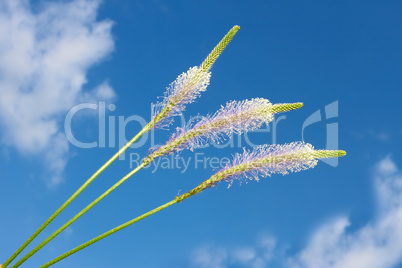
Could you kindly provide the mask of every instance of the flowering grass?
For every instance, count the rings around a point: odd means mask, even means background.
[[[157,158],[168,154],[177,153],[185,149],[193,150],[213,142],[220,142],[234,134],[240,134],[257,129],[273,120],[275,114],[301,108],[303,103],[287,103],[273,104],[265,98],[254,98],[249,100],[228,102],[212,115],[207,115],[194,124],[190,124],[176,130],[164,145],[154,149],[144,158],[143,162],[117,182],[20,259],[10,268],[16,268],[21,265],[104,198],[132,176]],[[317,159],[344,156],[345,151],[315,150],[312,145],[301,142],[282,145],[263,145],[251,150],[244,149],[243,154],[236,154],[232,162],[196,187],[184,194],[177,196],[171,201],[108,231],[52,260],[39,267],[48,267],[120,230],[125,228],[159,211],[199,193],[226,180],[230,185],[235,180],[257,179],[275,174],[284,174],[301,171],[314,167],[317,163]],[[0,268],[6,268],[79,194],[142,135],[154,128],[166,128],[173,122],[173,117],[184,111],[187,105],[193,102],[209,86],[212,65],[237,33],[239,26],[234,26],[223,38],[207,57],[200,66],[196,66],[183,73],[167,88],[162,101],[158,103],[156,111],[147,125],[101,167],[59,208],[46,220]]]
[[[136,141],[144,134],[148,132],[155,127],[162,125],[164,121],[173,116],[179,111],[184,109],[186,104],[190,103],[199,95],[201,91],[205,91],[206,87],[209,83],[210,69],[216,60],[230,42],[240,28],[239,26],[234,26],[222,39],[215,47],[199,67],[193,67],[191,74],[181,75],[173,82],[165,95],[165,104],[157,115],[153,117],[151,121],[125,145],[103,165],[69,198],[31,235],[3,265],[3,268],[6,268],[32,241],[86,188],[108,167],[124,152]],[[33,250],[25,256],[16,264],[11,267],[17,267],[35,253]]]

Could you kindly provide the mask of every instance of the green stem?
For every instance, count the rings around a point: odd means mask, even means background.
[[[106,191],[77,214],[66,223],[63,225],[52,234],[46,239],[33,249],[14,265],[10,268],[15,268],[20,266],[22,264],[33,255],[48,243],[80,217],[88,211],[105,197],[113,191],[123,183],[129,178],[140,170],[148,164],[143,163],[137,167],[125,176]]]
[[[64,210],[83,190],[96,178],[112,163],[126,150],[138,139],[145,133],[151,129],[154,124],[153,122],[150,122],[134,137],[125,145],[114,155],[100,168],[96,172],[61,206],[33,233],[23,245],[22,244],[15,253],[3,264],[3,268],[5,268],[25,249],[44,229]]]
[[[176,197],[175,199],[160,206],[131,220],[108,231],[92,239],[69,251],[61,255],[39,267],[40,268],[45,268],[57,263],[58,262],[85,248],[105,238],[110,235],[115,233],[143,219],[164,209],[176,203],[181,203],[185,199],[189,198],[191,196],[195,195],[208,188],[210,186],[205,184],[205,182],[195,188],[186,193]]]
[[[104,233],[73,249],[65,253],[54,259],[39,267],[39,268],[43,268],[48,267],[81,250],[101,240],[106,237],[119,231],[145,218],[170,206],[181,201],[177,199],[177,198],[173,200],[148,212],[119,226],[108,231]]]

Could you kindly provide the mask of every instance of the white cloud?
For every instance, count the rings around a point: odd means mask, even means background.
[[[195,267],[204,268],[222,268],[226,267],[226,265],[228,257],[227,250],[223,248],[211,247],[212,246],[208,247],[204,247],[197,249],[194,253],[192,258],[192,262]]]
[[[276,242],[274,237],[263,235],[255,245],[244,247],[229,248],[227,247],[206,246],[198,248],[193,254],[192,259],[192,267],[203,268],[224,268],[229,267],[232,265],[237,265],[242,267],[253,268],[262,268],[266,267],[273,257],[273,253],[275,249]]]
[[[327,223],[322,226],[314,233],[305,249],[301,251],[298,255],[289,259],[288,266],[294,268],[306,267],[311,268],[385,268],[394,267],[402,261],[402,173],[388,156],[375,166],[374,178],[378,207],[378,213],[376,218],[361,228],[350,233],[347,228],[350,224],[349,220],[345,217],[338,218]]]
[[[89,68],[103,59],[114,49],[114,43],[111,33],[112,21],[97,21],[96,17],[99,1],[93,0],[79,0],[42,3],[38,11],[32,11],[29,1],[19,0],[1,0],[0,5],[0,125],[2,129],[2,142],[7,145],[15,147],[20,153],[30,156],[41,156],[46,163],[44,164],[51,178],[46,182],[51,186],[59,184],[62,180],[62,176],[68,157],[69,146],[67,140],[63,134],[62,123],[63,117],[70,108],[85,100],[109,100],[116,95],[106,81],[90,92],[83,93],[83,87],[86,82],[86,74]]]
[[[106,82],[105,82],[96,87],[94,91],[93,91],[95,96],[97,100],[101,99],[102,100],[107,100],[115,98],[115,93],[108,83]]]

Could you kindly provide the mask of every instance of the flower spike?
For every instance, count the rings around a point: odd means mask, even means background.
[[[238,25],[235,25],[222,39],[215,47],[201,65],[200,67],[203,71],[207,72],[212,66],[216,60],[231,41],[237,32],[240,28]]]
[[[175,81],[171,83],[164,94],[164,97],[162,101],[157,103],[152,120],[153,126],[162,128],[169,125],[173,121],[171,118],[178,115],[184,110],[186,105],[193,102],[199,96],[201,92],[206,91],[207,86],[209,85],[211,73],[209,71],[216,60],[230,42],[240,28],[239,26],[234,26],[223,38],[207,57],[201,65],[190,68],[186,73],[182,73]]]
[[[199,96],[201,92],[206,91],[207,86],[209,85],[211,73],[209,72],[203,72],[202,69],[196,66],[189,69],[186,73],[182,73],[175,81],[171,83],[164,94],[164,97],[162,101],[157,103],[154,112],[154,116],[151,122],[153,122],[155,127],[162,128],[171,124],[173,120],[171,118],[180,114],[184,110],[186,105],[193,102]]]
[[[318,163],[317,159],[324,158],[340,157],[346,155],[346,152],[341,150],[315,150],[311,144],[300,142],[295,142],[290,144],[280,145],[266,145],[260,146],[251,151],[244,149],[244,154],[236,154],[232,162],[228,164],[222,169],[198,186],[190,191],[182,195],[177,197],[178,201],[185,199],[217,184],[222,181],[228,181],[230,186],[234,179],[249,178],[258,181],[260,177],[264,177],[279,173],[284,175],[290,172],[296,172],[312,168]]]
[[[168,142],[163,146],[153,151],[148,157],[144,159],[144,163],[149,163],[154,159],[163,155],[178,152],[184,149],[188,149],[193,150],[207,144],[211,141],[219,142],[227,137],[232,133],[239,134],[260,128],[263,123],[268,123],[272,121],[274,113],[288,111],[302,107],[303,103],[283,104],[272,105],[267,99],[259,98],[249,100],[228,102],[226,106],[217,111],[214,115],[205,117],[198,122],[193,126],[190,125],[183,128],[177,128],[176,133],[172,135]]]

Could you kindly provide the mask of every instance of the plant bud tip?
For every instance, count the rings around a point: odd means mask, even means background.
[[[341,157],[346,155],[346,151],[342,150],[339,150],[338,152],[338,156]]]

